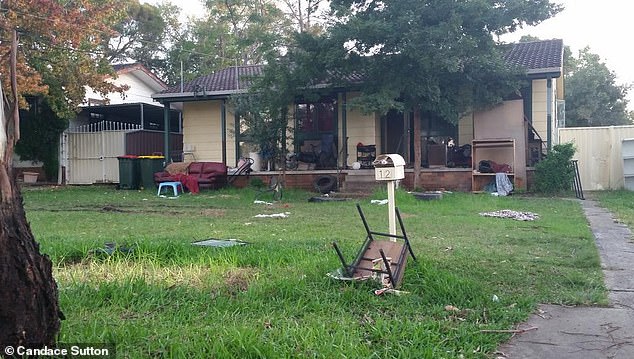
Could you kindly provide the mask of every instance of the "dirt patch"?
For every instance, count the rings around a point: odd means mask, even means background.
[[[225,216],[226,212],[225,210],[215,209],[203,209],[200,214],[204,216],[211,217],[221,217]]]
[[[124,210],[124,209],[109,205],[105,205],[101,210],[101,211],[106,212],[114,212],[125,213],[132,212],[129,210]]]
[[[250,284],[253,280],[257,278],[258,274],[257,270],[253,268],[235,268],[225,273],[223,277],[225,287],[225,291],[231,296],[235,296],[240,293],[247,291]]]

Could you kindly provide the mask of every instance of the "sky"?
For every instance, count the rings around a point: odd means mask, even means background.
[[[505,35],[500,39],[506,42],[514,42],[524,35],[531,35],[543,39],[563,39],[564,44],[571,47],[573,55],[577,55],[579,50],[589,45],[591,52],[599,55],[606,64],[617,76],[617,83],[622,84],[634,84],[634,66],[632,62],[634,51],[630,38],[634,28],[631,24],[634,7],[634,2],[629,0],[553,0],[553,2],[564,5],[565,9],[554,17],[534,27],[527,27],[512,34]],[[181,0],[172,2],[182,8],[184,14],[195,16],[203,13],[204,9],[200,0]],[[630,102],[629,108],[634,111],[634,88],[628,96]],[[162,0],[143,0],[157,5]]]
[[[531,35],[543,39],[563,39],[564,45],[570,46],[574,56],[578,56],[578,51],[589,45],[592,53],[598,54],[606,64],[617,76],[617,84],[634,84],[634,67],[632,63],[634,52],[630,38],[633,28],[631,24],[634,7],[634,3],[629,0],[554,0],[555,3],[561,4],[566,8],[554,17],[534,27],[529,27],[500,38],[506,42],[514,42],[524,35]],[[634,111],[634,87],[629,94],[629,109]]]

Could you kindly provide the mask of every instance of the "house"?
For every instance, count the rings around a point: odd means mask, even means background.
[[[530,181],[531,165],[540,158],[544,149],[555,143],[560,110],[563,105],[563,40],[548,40],[513,44],[506,53],[505,59],[511,64],[519,65],[526,69],[527,86],[521,90],[521,95],[487,111],[476,112],[464,118],[456,125],[428,118],[422,122],[423,166],[420,183],[412,184],[413,169],[406,169],[405,186],[432,189],[442,188],[466,191],[481,189],[482,182],[492,178],[475,176],[470,161],[465,168],[452,168],[451,154],[462,145],[474,145],[473,164],[482,159],[496,160],[511,165],[516,186],[524,189]],[[295,102],[292,107],[294,144],[288,146],[291,152],[308,154],[323,143],[324,138],[332,138],[345,183],[357,177],[361,170],[351,169],[377,153],[399,153],[411,164],[413,159],[412,115],[392,111],[384,116],[366,114],[348,103],[360,93],[352,91],[334,90],[315,102]],[[220,161],[234,166],[240,157],[249,156],[247,142],[239,117],[231,107],[229,99],[233,95],[246,92],[248,87],[247,80],[262,73],[263,66],[253,65],[227,68],[176,87],[172,87],[153,95],[154,100],[166,105],[183,103],[183,143],[197,160]],[[310,187],[311,180],[297,178],[302,175],[313,176],[328,173],[327,169],[306,171],[291,171],[291,185]],[[451,143],[456,144],[452,149],[447,145]],[[372,171],[365,171],[372,177]]]
[[[111,93],[104,97],[87,87],[85,104],[75,119],[70,120],[68,129],[63,133],[60,146],[60,168],[59,182],[71,184],[114,183],[119,182],[118,156],[129,154],[140,155],[149,155],[161,153],[164,147],[165,128],[170,127],[171,141],[175,150],[182,153],[182,139],[180,123],[180,113],[177,103],[164,109],[163,104],[157,104],[152,98],[152,94],[165,90],[167,85],[143,65],[136,63],[112,65],[118,76],[109,80],[116,85],[128,87],[123,93]]]

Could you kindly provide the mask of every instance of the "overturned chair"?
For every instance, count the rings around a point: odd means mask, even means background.
[[[401,235],[377,232],[370,230],[368,223],[359,204],[356,205],[367,234],[366,238],[353,263],[347,264],[341,251],[335,242],[332,243],[343,266],[342,268],[343,274],[347,279],[358,280],[375,279],[381,282],[384,287],[395,289],[400,286],[406,266],[408,253],[411,255],[413,260],[417,261],[413,252],[402,221],[398,208],[396,208],[396,214],[401,230]],[[379,237],[384,238],[379,240]],[[400,239],[403,241],[396,241]]]

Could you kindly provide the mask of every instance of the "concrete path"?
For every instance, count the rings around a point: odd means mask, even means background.
[[[551,305],[542,305],[538,310],[527,322],[522,324],[518,329],[531,329],[513,337],[510,342],[500,347],[496,355],[501,359],[547,358],[560,359],[601,359],[605,358],[624,359],[634,358],[634,245],[631,232],[626,226],[615,221],[610,212],[598,206],[595,201],[587,199],[581,203],[595,238],[600,255],[606,286],[609,290],[610,306],[606,308],[592,307],[566,307]]]

